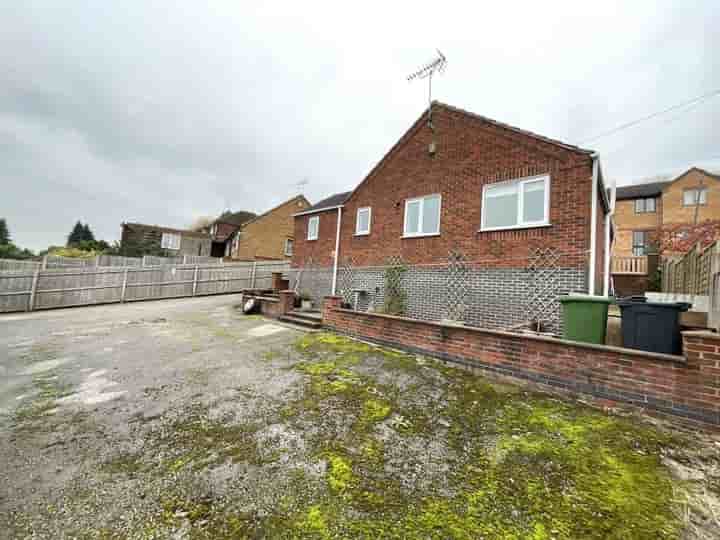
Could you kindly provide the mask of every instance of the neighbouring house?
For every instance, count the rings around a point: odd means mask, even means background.
[[[282,203],[268,211],[247,221],[230,234],[227,240],[227,256],[233,259],[246,261],[255,260],[288,260],[292,257],[294,246],[294,224],[293,215],[307,208],[311,205],[303,195],[298,195]]]
[[[230,212],[229,211],[224,213],[207,227],[202,230],[208,232],[212,239],[211,256],[216,257],[220,257],[229,256],[229,237],[245,223],[256,217],[255,213],[246,211]]]
[[[619,295],[637,294],[645,291],[657,284],[655,273],[660,258],[677,256],[686,252],[698,243],[704,247],[720,237],[720,176],[696,167],[692,167],[675,178],[668,181],[635,184],[617,188],[614,221],[616,233],[613,245],[612,272],[615,289]]]
[[[291,278],[296,289],[307,292],[316,299],[335,291],[360,309],[387,310],[386,291],[399,286],[403,313],[414,318],[433,320],[448,318],[471,325],[497,328],[537,320],[557,330],[559,322],[558,294],[572,292],[603,293],[609,260],[605,256],[610,235],[609,205],[598,157],[594,152],[541,136],[438,102],[432,102],[432,129],[424,112],[353,191],[333,196],[295,215],[295,242]],[[453,283],[463,281],[463,313],[449,317],[447,308],[458,289]]]
[[[209,256],[211,249],[211,239],[208,233],[135,223],[123,223],[121,227],[121,248],[124,252],[137,256],[148,254],[154,255],[163,252],[168,256]]]

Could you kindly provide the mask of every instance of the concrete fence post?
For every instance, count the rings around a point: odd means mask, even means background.
[[[123,279],[121,291],[121,295],[120,302],[124,304],[126,292],[127,286],[129,268],[125,268],[123,275]]]
[[[47,255],[45,255],[42,257],[41,268],[42,270],[46,270],[47,268]]]
[[[250,289],[254,289],[256,285],[256,273],[257,263],[255,260],[253,263],[251,274],[251,284]]]
[[[141,266],[144,267],[146,266],[146,257],[144,254],[142,257],[142,261]]]
[[[187,255],[183,255],[182,262],[183,265],[187,264]]]
[[[28,301],[27,311],[33,311],[34,309],[37,290],[40,273],[40,269],[39,268],[34,271],[31,287],[30,295]]]
[[[192,297],[196,296],[198,277],[199,269],[199,265],[195,265],[192,289]]]

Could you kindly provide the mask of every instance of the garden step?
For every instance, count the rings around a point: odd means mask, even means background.
[[[296,325],[314,329],[318,329],[322,327],[321,319],[308,318],[304,317],[299,317],[294,314],[286,314],[288,315],[283,315],[278,318],[281,321],[291,323]]]

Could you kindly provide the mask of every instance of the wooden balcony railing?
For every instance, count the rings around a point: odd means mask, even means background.
[[[612,274],[639,275],[647,275],[648,271],[648,260],[647,256],[613,256],[611,260],[611,270]]]

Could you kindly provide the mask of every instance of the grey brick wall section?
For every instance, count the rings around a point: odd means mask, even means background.
[[[462,320],[467,325],[492,329],[505,328],[528,321],[538,310],[538,305],[533,296],[534,289],[532,271],[524,268],[484,268],[469,270],[464,287],[467,293]],[[402,277],[402,289],[406,296],[406,316],[423,320],[441,320],[451,318],[447,299],[453,297],[448,288],[455,286],[448,278],[448,270],[443,267],[409,267]],[[355,297],[349,289],[357,289],[367,292],[357,298],[357,309],[361,311],[382,311],[384,305],[385,273],[383,268],[355,268],[351,273],[351,277],[340,278],[344,274],[339,270],[338,294],[343,296],[347,302],[354,303]],[[586,271],[579,269],[561,268],[554,274],[552,283],[544,283],[544,292],[553,298],[541,319],[547,324],[547,330],[557,333],[561,332],[559,295],[587,290]],[[323,297],[331,293],[332,268],[322,268],[303,272],[299,290],[308,290],[319,306]],[[295,286],[297,271],[288,272],[291,289]]]

